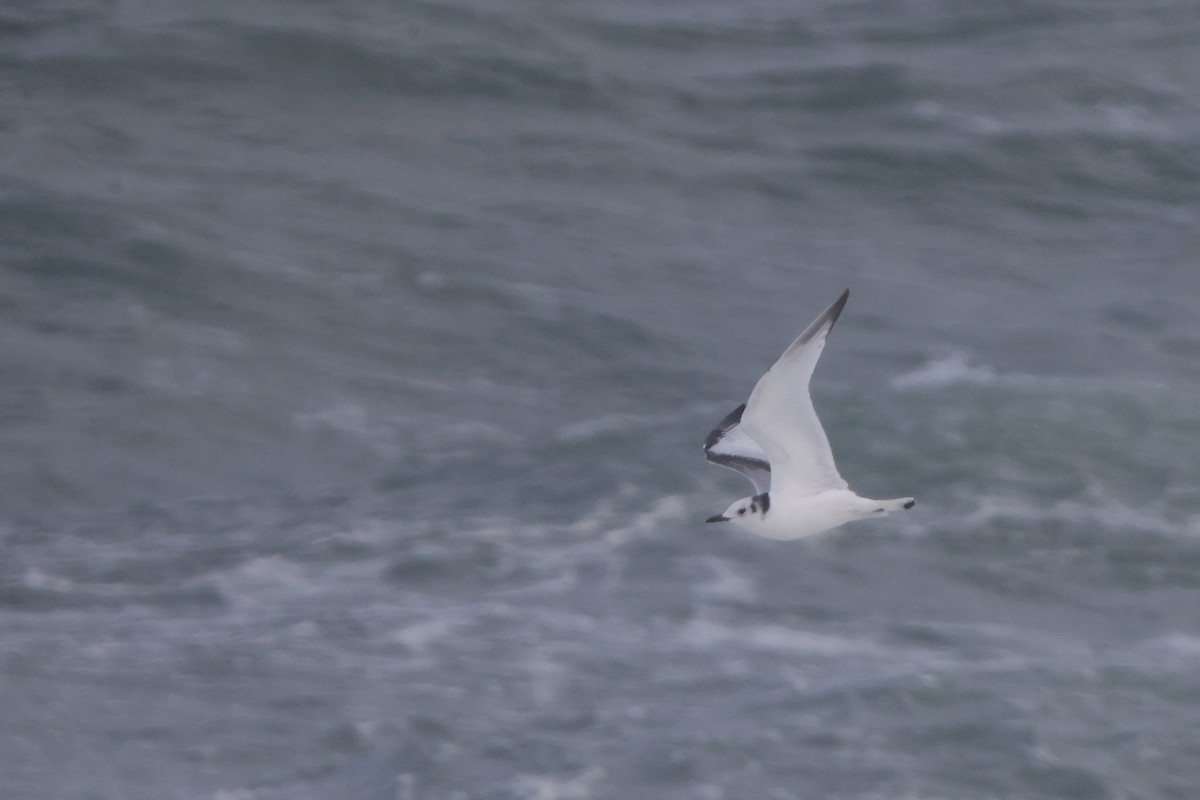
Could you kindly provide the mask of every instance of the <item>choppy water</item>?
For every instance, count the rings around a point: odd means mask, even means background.
[[[0,760],[3,798],[160,800],[738,798],[963,800],[1191,798],[1200,782],[1200,320],[1200,18],[1187,2],[782,2],[94,3],[41,0],[0,9]],[[747,489],[736,475],[704,465],[699,443],[790,339],[846,285],[853,295],[819,369],[814,393],[847,479],[866,494],[918,497],[917,511],[811,541],[776,544],[701,523]]]

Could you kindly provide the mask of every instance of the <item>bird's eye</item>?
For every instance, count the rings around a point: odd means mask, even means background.
[[[745,508],[740,508],[737,513],[740,515],[742,515],[744,514],[746,510]]]

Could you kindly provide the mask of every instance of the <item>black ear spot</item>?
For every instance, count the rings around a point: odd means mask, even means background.
[[[750,510],[753,514],[753,512],[757,512],[757,507],[754,503],[750,506]]]

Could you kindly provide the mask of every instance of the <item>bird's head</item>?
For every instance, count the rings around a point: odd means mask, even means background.
[[[707,519],[707,523],[732,521],[742,523],[755,521],[762,518],[765,508],[758,496],[743,498],[732,503],[722,514],[713,516]]]

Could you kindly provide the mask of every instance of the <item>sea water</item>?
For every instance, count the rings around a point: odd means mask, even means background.
[[[0,11],[0,789],[11,800],[559,799],[1140,800],[1194,797],[1200,782],[1200,81],[1200,18],[1189,3],[822,1],[209,3],[11,2]],[[799,542],[770,542],[702,521],[751,489],[738,475],[704,464],[701,442],[799,331],[848,286],[852,295],[815,375],[813,394],[845,478],[866,496],[916,496],[915,510]]]

